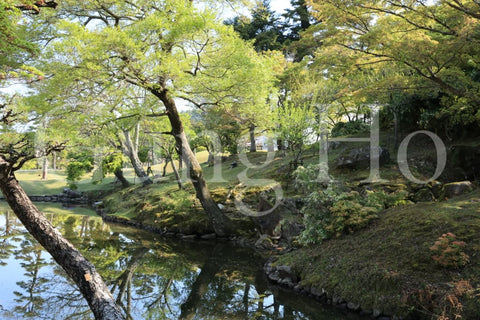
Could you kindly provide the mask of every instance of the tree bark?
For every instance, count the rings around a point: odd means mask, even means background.
[[[130,184],[126,178],[125,178],[123,174],[123,170],[122,169],[118,169],[114,171],[114,174],[119,181],[121,182],[122,186],[123,187],[125,188],[130,186]]]
[[[191,149],[188,141],[174,100],[168,96],[168,91],[165,89],[160,91],[152,89],[151,92],[161,100],[166,108],[169,120],[172,127],[172,133],[175,139],[176,145],[176,150],[185,163],[188,171],[189,176],[196,191],[196,195],[203,207],[216,234],[220,236],[225,236],[229,234],[230,230],[230,221],[219,208],[211,196],[204,178],[202,169]]]
[[[92,264],[67,240],[60,233],[33,204],[19,184],[15,177],[10,164],[6,162],[4,158],[0,156],[0,187],[5,198],[14,212],[29,232],[51,255],[58,264],[65,270],[69,277],[73,280],[88,303],[90,308],[94,314],[96,319],[110,320],[125,319],[122,314],[108,288],[100,275]]]
[[[179,187],[179,189],[183,189],[183,187],[182,183],[181,178],[177,169],[173,160],[169,161],[171,162],[172,168],[173,171]],[[171,157],[169,158],[171,159]]]
[[[142,164],[138,156],[137,148],[133,143],[132,139],[128,130],[123,130],[124,135],[125,139],[125,153],[129,159],[134,169],[135,173],[141,180],[144,185],[153,183],[143,168]]]
[[[46,155],[42,158],[42,180],[47,180],[48,176],[48,159]]]
[[[252,123],[249,128],[250,142],[250,152],[256,152],[256,148],[255,133],[255,125]]]

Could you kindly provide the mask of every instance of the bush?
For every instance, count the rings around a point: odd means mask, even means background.
[[[295,187],[299,190],[308,194],[305,200],[305,204],[302,210],[304,217],[304,221],[305,229],[299,237],[299,242],[303,244],[310,244],[319,243],[324,240],[333,237],[337,237],[343,234],[352,233],[367,226],[371,220],[377,218],[377,213],[387,208],[408,203],[408,192],[404,190],[387,193],[383,191],[365,191],[365,194],[352,191],[332,183],[327,185],[316,180],[323,168],[318,165],[313,165],[305,168],[300,166],[295,172]]]
[[[349,122],[339,122],[332,128],[331,132],[331,136],[334,137],[344,136],[357,134],[362,133],[369,133],[370,127],[369,125],[361,121],[351,121]]]
[[[444,234],[438,238],[434,245],[429,248],[432,253],[432,259],[439,265],[448,268],[457,268],[465,266],[469,261],[469,257],[464,251],[465,246],[465,242],[456,240],[456,236],[451,232]]]
[[[299,237],[299,242],[305,244],[310,244],[319,243],[324,240],[333,237],[337,237],[343,234],[351,233],[366,226],[369,222],[377,217],[376,212],[379,211],[375,208],[366,206],[359,193],[354,191],[345,192],[335,185],[331,185],[326,189],[313,192],[306,198],[306,204],[303,209],[305,229]]]

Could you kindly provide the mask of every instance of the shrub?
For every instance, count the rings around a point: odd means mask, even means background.
[[[387,193],[383,191],[366,191],[366,194],[361,195],[357,192],[348,190],[336,184],[320,182],[317,178],[327,176],[324,174],[320,174],[325,168],[319,165],[313,165],[305,168],[300,166],[295,172],[295,187],[296,189],[309,195],[305,199],[305,204],[302,210],[304,217],[304,224],[305,228],[298,240],[302,244],[310,244],[319,243],[325,239],[347,233],[351,233],[368,225],[369,222],[377,217],[377,212],[395,206],[408,203],[408,192],[404,190]]]
[[[360,133],[368,133],[370,129],[369,125],[361,121],[351,121],[349,122],[339,122],[332,128],[331,133],[332,137],[336,137],[343,136],[352,135]]]
[[[451,232],[444,234],[438,238],[434,245],[429,248],[432,253],[432,259],[439,265],[448,268],[457,268],[465,266],[469,261],[469,257],[464,251],[465,246],[465,242],[456,240],[456,236]]]
[[[379,211],[375,208],[366,206],[359,193],[354,191],[346,192],[337,186],[330,184],[327,189],[313,192],[306,198],[306,204],[303,209],[305,229],[299,237],[299,242],[305,244],[310,244],[319,243],[324,240],[335,236],[339,236],[346,233],[351,233],[366,226],[373,219],[377,218],[376,212]]]

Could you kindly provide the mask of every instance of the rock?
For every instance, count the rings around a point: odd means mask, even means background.
[[[260,237],[255,243],[255,248],[260,249],[272,250],[274,247],[273,243],[269,236],[269,235],[264,234],[260,236]]]
[[[340,154],[337,160],[336,164],[336,168],[340,169],[344,168],[353,169],[368,168],[370,165],[370,147],[366,147],[362,148],[355,148]],[[389,151],[385,148],[379,147],[379,158],[380,165],[385,164],[390,158]]]
[[[205,234],[199,237],[202,239],[205,240],[211,240],[216,238],[216,234],[214,233],[210,233],[212,234]]]
[[[278,282],[280,279],[279,273],[276,271],[273,272],[269,274],[268,273],[268,278],[273,281],[276,282]]]
[[[434,180],[428,183],[428,187],[429,187],[433,195],[436,199],[440,199],[442,196],[444,192],[444,187],[442,183]]]
[[[372,315],[373,311],[370,309],[363,309],[358,313],[362,316],[367,315]]]
[[[262,234],[266,234],[271,236],[275,236],[277,232],[275,232],[278,228],[281,218],[277,208],[271,212],[267,214],[256,217],[252,217],[252,221],[255,223],[257,230],[261,232]],[[269,201],[263,197],[260,197],[259,202],[257,206],[257,212],[264,212],[272,209],[273,205],[269,203]]]
[[[360,309],[360,305],[355,303],[349,302],[348,304],[347,302],[347,307],[349,310],[358,311]]]
[[[291,245],[293,241],[294,240],[298,237],[303,230],[304,228],[302,224],[296,222],[285,220],[283,220],[281,224],[281,237],[286,240]]]
[[[427,202],[435,200],[435,198],[433,194],[428,187],[424,187],[413,194],[412,199],[413,202]]]
[[[302,287],[300,284],[296,284],[293,289],[294,291],[294,292],[298,293],[302,291],[303,288]]]
[[[217,204],[217,205],[220,210],[224,210],[225,209],[225,205],[224,205],[220,203]]]
[[[192,240],[197,238],[197,235],[193,234],[191,235],[184,235],[182,236],[182,240]]]
[[[82,193],[80,192],[75,191],[68,188],[64,188],[62,192],[70,198],[78,198],[82,197]]]
[[[288,278],[284,278],[278,282],[281,284],[292,288],[293,288],[295,284],[293,282],[291,278],[287,277]]]
[[[343,298],[339,296],[335,295],[332,298],[332,304],[335,305],[339,304],[344,302]]]
[[[373,317],[377,318],[378,317],[381,315],[381,311],[377,309],[374,309],[372,312]]]
[[[449,198],[467,193],[473,190],[474,188],[473,184],[469,181],[460,181],[462,182],[457,182],[449,183],[444,185],[444,197]]]

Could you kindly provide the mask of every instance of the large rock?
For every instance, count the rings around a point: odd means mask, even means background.
[[[341,153],[337,159],[336,166],[337,168],[360,169],[368,168],[370,165],[370,147],[365,147],[363,148],[355,148],[345,152]],[[379,147],[380,165],[385,164],[390,158],[389,151],[383,147]]]
[[[469,181],[460,181],[462,182],[457,182],[449,183],[444,185],[444,194],[446,198],[449,198],[467,193],[473,190],[474,188],[473,184]]]

